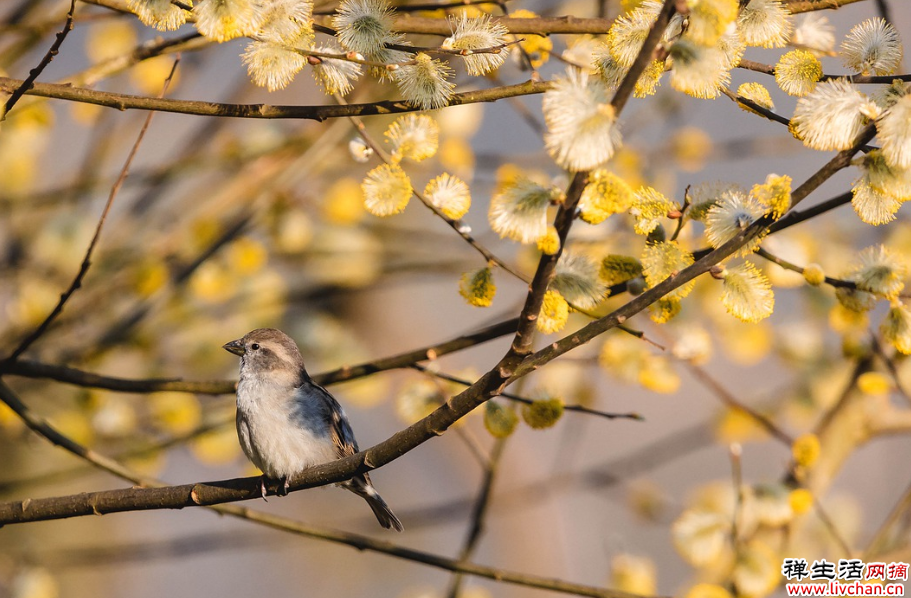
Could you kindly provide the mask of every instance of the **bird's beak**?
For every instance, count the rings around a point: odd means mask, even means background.
[[[223,345],[223,348],[228,351],[239,356],[243,356],[245,352],[244,345],[241,339],[237,339],[229,342]]]

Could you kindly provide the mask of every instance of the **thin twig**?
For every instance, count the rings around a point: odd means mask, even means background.
[[[235,393],[236,380],[186,381],[178,379],[133,379],[100,375],[69,367],[28,360],[16,361],[0,361],[0,375],[11,375],[37,379],[49,379],[77,386],[132,393],[181,392],[196,394],[216,395]],[[514,332],[517,324],[516,318],[491,325],[472,333],[462,335],[449,340],[387,357],[314,375],[313,379],[322,386],[357,379],[379,372],[411,366],[415,363],[432,359],[475,346]]]
[[[606,412],[593,409],[580,405],[572,404],[574,405],[564,405],[563,409],[566,411],[571,411],[603,417],[609,419],[629,419],[639,421],[644,421],[645,419],[641,414],[633,412],[625,413],[618,413]],[[412,364],[411,368],[429,375],[438,378],[469,387],[474,383],[459,377],[435,370],[419,364]],[[511,393],[505,392],[500,394],[500,396],[512,401],[528,405],[533,404],[534,400]]]
[[[501,459],[508,438],[498,438],[493,446],[479,491],[471,512],[470,521],[468,532],[459,555],[459,562],[468,562],[474,552],[482,533],[485,519],[489,509],[492,490]],[[460,572],[452,576],[447,596],[451,598],[458,598],[464,577]]]
[[[151,561],[163,559],[171,560],[183,557],[191,558],[220,551],[235,550],[267,550],[281,547],[271,539],[267,540],[263,536],[233,531],[227,532],[194,533],[175,538],[160,540],[153,540],[146,538],[140,541],[126,543],[85,545],[69,549],[50,549],[46,546],[32,548],[24,550],[21,558],[55,570],[78,567],[116,567],[128,563],[139,563],[146,565]]]
[[[526,283],[529,281],[503,260],[481,244],[472,236],[470,228],[460,220],[451,219],[425,197],[424,194],[413,188],[412,193],[426,207],[442,220],[489,263],[495,264],[511,275]],[[363,140],[374,152],[384,164],[389,164],[391,160],[390,156],[386,153],[380,144],[375,141],[362,121],[355,116],[348,117]],[[342,96],[335,94],[336,101],[341,105],[347,104]]]
[[[777,122],[786,126],[790,126],[790,120],[758,104],[752,100],[739,95],[725,88],[721,88],[722,93],[737,103],[746,107],[770,120]]]
[[[791,446],[793,438],[782,430],[770,419],[740,401],[702,367],[695,364],[689,360],[680,360],[697,379],[710,389],[718,398],[730,408],[738,410],[746,414],[777,439],[787,446]]]
[[[735,502],[732,518],[731,527],[731,541],[733,549],[737,554],[739,545],[740,518],[743,516],[744,496],[743,474],[742,467],[742,446],[738,443],[732,443],[729,447],[728,452],[731,464],[731,471]]]
[[[861,375],[871,370],[872,366],[872,357],[865,357],[857,360],[848,382],[833,405],[826,411],[814,427],[813,432],[817,437],[822,437],[829,428],[837,415],[844,407],[847,404],[856,388],[858,380]]]
[[[815,513],[833,538],[839,546],[842,554],[850,558],[853,553],[853,551],[845,538],[839,531],[831,517],[828,516],[827,511],[823,508],[818,499],[814,497],[813,505]]]
[[[756,254],[760,257],[778,265],[783,268],[800,274],[804,274],[805,268],[799,266],[772,254],[761,247],[756,250]],[[828,276],[824,276],[824,283],[836,288],[848,288],[857,289],[857,284],[856,282],[833,278]]]
[[[898,79],[904,81],[911,81],[911,74],[878,76],[872,76],[853,74],[845,74],[837,75],[823,74],[819,80],[824,81],[838,79],[847,79],[856,84],[890,84],[893,80]],[[739,68],[768,75],[774,76],[775,72],[775,66],[746,59],[742,59],[738,65]]]
[[[900,519],[906,516],[911,506],[911,484],[905,490],[888,515],[873,536],[863,553],[864,560],[868,561],[885,552],[888,550],[887,544],[892,527],[897,524]]]
[[[58,53],[61,46],[68,34],[73,28],[73,19],[75,10],[76,0],[71,0],[70,8],[67,14],[64,28],[57,34],[54,42],[51,47],[36,67],[31,70],[28,77],[24,80],[18,88],[14,90],[6,102],[4,111],[1,120],[4,120],[9,113],[22,96],[31,88],[38,77],[54,58]]]
[[[112,187],[100,217],[77,274],[68,288],[61,296],[57,304],[41,324],[19,344],[6,361],[14,361],[45,333],[54,320],[59,316],[70,297],[81,287],[82,281],[89,269],[92,255],[97,244],[111,207],[129,173],[129,169],[150,124],[155,112],[149,112],[116,180]],[[170,72],[164,83],[161,95],[165,94],[180,61],[179,56],[174,62]]]
[[[907,403],[911,403],[911,396],[904,387],[899,373],[893,358],[887,355],[879,339],[876,334],[871,334],[871,341],[874,352],[884,364],[889,372],[898,393]]]
[[[772,224],[769,228],[769,234],[773,234],[837,208],[850,203],[853,197],[853,193],[849,191],[824,201],[812,207],[802,210],[793,210],[787,213],[784,217]]]

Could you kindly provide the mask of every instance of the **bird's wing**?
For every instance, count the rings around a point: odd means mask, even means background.
[[[318,385],[314,384],[320,398],[325,402],[327,409],[328,425],[331,437],[334,443],[340,458],[348,456],[358,452],[358,445],[347,417],[343,409],[336,399],[325,389]]]

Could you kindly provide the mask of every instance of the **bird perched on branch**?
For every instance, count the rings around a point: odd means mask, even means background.
[[[290,478],[307,468],[354,454],[359,450],[348,420],[342,408],[329,392],[312,381],[306,370],[298,347],[292,339],[277,329],[264,328],[251,331],[241,338],[227,343],[222,347],[240,357],[240,377],[237,389],[236,427],[240,443],[245,454],[264,474],[261,489],[265,497],[267,479],[280,481],[279,494],[287,494]],[[374,488],[367,473],[363,473],[338,484],[365,499],[384,528],[402,531],[404,527]]]

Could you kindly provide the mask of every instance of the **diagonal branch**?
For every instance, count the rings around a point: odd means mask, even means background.
[[[476,548],[484,528],[484,522],[489,509],[493,485],[496,478],[507,438],[498,438],[495,443],[485,469],[483,479],[472,509],[469,529],[459,556],[459,562],[468,562]],[[457,574],[452,577],[447,595],[450,598],[458,598],[461,589],[463,578],[462,574]]]
[[[147,116],[121,170],[117,179],[112,187],[78,272],[69,287],[61,296],[57,304],[41,324],[21,342],[6,360],[14,361],[45,333],[54,320],[59,316],[70,297],[81,287],[82,281],[89,269],[93,252],[100,238],[101,232],[114,200],[128,175],[130,166],[144,138],[155,112],[150,112]],[[171,71],[165,81],[161,94],[165,94],[179,63],[179,57],[174,61]],[[69,21],[71,25],[71,11]]]
[[[57,54],[64,40],[73,28],[73,19],[75,10],[76,0],[71,0],[70,8],[67,14],[65,24],[62,30],[57,34],[54,42],[51,47],[36,67],[31,70],[28,77],[12,92],[5,105],[1,120],[5,119],[15,105],[27,91],[31,89],[37,78],[50,63]]]
[[[420,200],[422,204],[436,216],[442,220],[489,263],[493,263],[520,280],[528,282],[525,278],[508,264],[484,246],[472,235],[470,227],[461,221],[451,218],[445,214],[437,207],[421,192],[412,187],[412,194]],[[363,140],[384,164],[388,164],[392,162],[391,158],[379,143],[375,141],[362,120],[354,115],[348,118]],[[339,94],[335,94],[336,101],[341,105],[347,105],[345,99]]]
[[[218,505],[210,507],[216,511],[287,532],[350,546],[360,550],[367,550],[416,562],[454,572],[478,576],[527,587],[541,588],[563,593],[600,598],[637,598],[631,594],[566,582],[561,580],[513,572],[442,557],[434,554],[398,546],[388,542],[374,540],[368,537],[355,534],[311,527],[290,519],[263,513],[236,505]],[[48,440],[100,468],[122,478],[152,488],[134,488],[129,490],[168,490],[159,481],[144,478],[117,462],[82,446],[60,433],[46,422],[32,413],[6,384],[0,379],[0,399],[14,410],[31,429]],[[0,513],[7,505],[14,505],[25,512],[36,508],[40,511],[48,499],[26,500],[0,506]],[[91,513],[99,515],[105,512],[104,501],[91,502]],[[87,495],[77,495],[73,497],[60,497],[49,500],[66,503],[69,498],[79,499]],[[5,523],[0,514],[0,528]],[[190,490],[191,498],[196,487]]]

